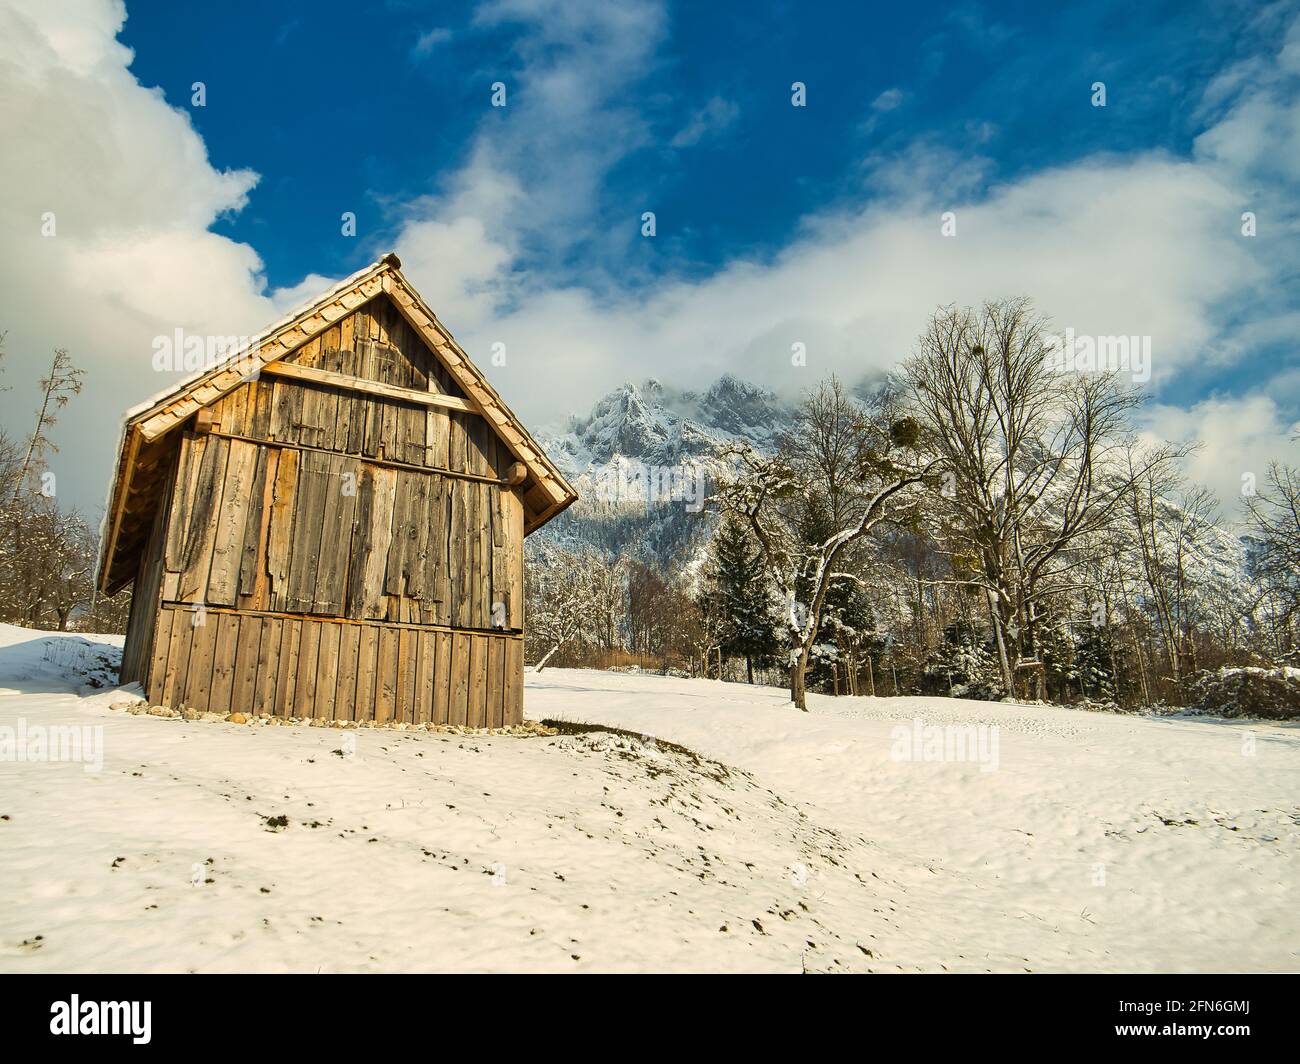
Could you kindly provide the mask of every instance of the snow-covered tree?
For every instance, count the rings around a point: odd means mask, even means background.
[[[718,619],[718,642],[724,656],[742,657],[745,661],[748,682],[754,683],[754,662],[765,663],[774,655],[777,639],[770,580],[764,567],[760,549],[749,528],[732,514],[722,521],[710,547],[708,562],[704,570],[700,598],[705,612]]]
[[[535,668],[539,673],[559,650],[572,642],[601,643],[611,637],[611,631],[623,615],[617,605],[618,596],[625,591],[626,583],[622,568],[588,550],[571,551],[552,544],[543,544],[530,554],[526,575],[528,631],[542,652]]]
[[[1276,463],[1267,470],[1265,487],[1256,494],[1245,498],[1247,524],[1256,543],[1252,567],[1277,618],[1276,624],[1288,634],[1280,642],[1289,650],[1295,645],[1288,635],[1300,618],[1300,469]]]
[[[925,672],[942,680],[946,687],[946,693],[958,697],[989,699],[1000,697],[1002,693],[996,653],[988,640],[969,620],[959,620],[946,628],[942,640],[927,663]]]
[[[879,410],[870,411],[846,393],[834,377],[809,393],[797,411],[792,429],[781,438],[776,455],[763,456],[746,447],[735,451],[735,474],[721,483],[716,497],[724,511],[747,521],[760,547],[765,566],[783,604],[783,622],[790,645],[791,702],[806,711],[805,678],[817,642],[831,581],[849,576],[839,568],[884,522],[903,520],[915,507],[936,462],[922,459],[916,449],[919,433],[914,421],[889,421]],[[824,539],[809,544],[801,533],[801,524],[813,499],[826,508],[832,532]]]

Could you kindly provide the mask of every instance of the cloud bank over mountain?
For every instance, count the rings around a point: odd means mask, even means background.
[[[936,305],[1028,293],[1062,330],[1152,337],[1152,432],[1213,434],[1197,469],[1226,499],[1243,471],[1290,454],[1300,393],[1293,341],[1300,319],[1293,288],[1300,249],[1294,191],[1300,156],[1300,21],[1285,5],[1261,13],[1255,31],[1274,45],[1225,67],[1191,108],[1202,131],[1184,157],[1157,150],[1090,156],[1002,180],[991,158],[963,152],[921,130],[902,151],[864,152],[856,192],[805,216],[794,236],[772,252],[738,255],[700,276],[672,272],[643,284],[630,249],[645,239],[670,249],[674,219],[660,214],[655,237],[640,237],[641,214],[655,204],[628,203],[626,229],[610,233],[593,207],[608,176],[657,133],[634,104],[637,82],[660,62],[673,22],[662,3],[496,0],[479,5],[469,25],[440,34],[437,56],[454,52],[457,32],[505,28],[516,35],[508,106],[485,113],[459,165],[431,184],[427,195],[391,205],[396,246],[414,283],[480,362],[495,342],[507,345],[505,366],[484,366],[506,399],[530,422],[550,422],[627,381],[652,376],[683,389],[701,389],[727,371],[790,397],[831,371],[852,379],[897,365]],[[87,508],[99,502],[120,412],[165,384],[150,367],[151,339],[176,329],[225,335],[251,332],[338,278],[311,276],[281,291],[268,288],[257,247],[212,232],[213,223],[257,196],[257,159],[234,171],[215,168],[188,114],[131,74],[131,52],[116,40],[127,13],[119,0],[15,0],[0,11],[0,137],[0,219],[7,250],[0,262],[0,329],[8,330],[6,383],[20,386],[0,396],[5,423],[20,433],[33,395],[29,383],[57,345],[89,369],[87,395],[57,431],[61,483]],[[666,132],[672,152],[706,151],[719,139],[751,135],[741,104],[719,94],[687,108],[699,121]],[[1091,108],[1082,92],[1077,123],[1115,121],[1115,92],[1107,108]],[[907,85],[889,94],[890,112],[908,107]],[[1258,236],[1243,236],[1243,213],[1254,213]],[[955,215],[955,235],[940,234],[944,211]],[[360,243],[357,264],[384,249]],[[56,236],[42,235],[47,211],[55,216]],[[796,344],[806,351],[806,365],[791,364]],[[565,258],[579,247],[583,269]]]

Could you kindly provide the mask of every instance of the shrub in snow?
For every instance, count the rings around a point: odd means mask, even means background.
[[[1277,719],[1300,719],[1300,668],[1283,666],[1275,668],[1243,667],[1225,667],[1213,672],[1203,673],[1196,681],[1194,688],[1195,708],[1229,717],[1250,716]]]
[[[945,628],[943,641],[935,650],[925,665],[927,693],[942,693],[945,689],[950,696],[995,701],[1004,697],[994,646],[969,624],[958,622]]]

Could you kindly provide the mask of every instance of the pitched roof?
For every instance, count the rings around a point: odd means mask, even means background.
[[[174,430],[187,423],[194,414],[241,386],[268,364],[280,361],[368,300],[385,293],[464,392],[467,400],[445,400],[445,405],[480,413],[525,470],[519,491],[524,503],[526,533],[536,529],[578,499],[576,492],[403,275],[396,254],[389,254],[326,291],[320,298],[299,307],[209,368],[201,371],[126,412],[115,471],[101,532],[101,551],[98,581],[101,591],[112,594],[135,575],[134,555],[144,545],[167,473]]]

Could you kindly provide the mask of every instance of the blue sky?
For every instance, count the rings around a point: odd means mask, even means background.
[[[1290,456],[1300,408],[1300,213],[1300,3],[1241,3],[704,4],[646,0],[178,4],[113,0],[11,0],[0,14],[0,135],[17,148],[0,157],[0,219],[9,253],[0,264],[0,329],[9,329],[0,412],[8,426],[25,418],[33,382],[53,346],[66,346],[88,370],[87,398],[58,431],[65,483],[88,510],[99,504],[121,412],[169,384],[151,367],[152,337],[173,332],[251,333],[388,249],[475,358],[505,343],[506,365],[485,367],[502,394],[532,426],[561,421],[621,382],[653,375],[680,387],[701,387],[729,371],[793,395],[830,371],[852,379],[896,366],[936,306],[1024,293],[1062,329],[1152,337],[1153,371],[1143,428],[1156,436],[1204,441],[1191,471],[1230,503],[1241,474]],[[57,239],[38,231],[46,211],[58,215]],[[807,107],[790,106],[794,81],[807,84]],[[656,235],[641,235],[642,212],[656,212]],[[495,81],[506,84],[507,106],[490,106]],[[356,212],[356,236],[341,233],[342,212]],[[1257,236],[1242,235],[1245,211],[1257,215]],[[1105,83],[1106,107],[1092,106],[1093,83]],[[953,237],[939,231],[944,211],[958,219]],[[793,344],[807,348],[807,366],[791,365]],[[193,82],[204,82],[206,106],[192,105]]]
[[[738,256],[764,256],[785,247],[803,217],[834,203],[861,198],[871,156],[901,151],[922,135],[993,163],[981,174],[986,184],[1104,151],[1117,153],[1158,148],[1185,155],[1202,126],[1189,106],[1232,59],[1271,42],[1230,33],[1232,3],[993,4],[752,3],[676,4],[667,9],[653,57],[607,108],[636,139],[600,184],[591,239],[530,248],[545,267],[581,273],[593,246],[608,252],[606,236],[647,284],[661,274],[701,275]],[[487,108],[491,83],[519,81],[529,27],[517,22],[477,24],[474,4],[400,1],[326,3],[132,4],[121,40],[135,51],[131,72],[189,112],[216,168],[254,167],[262,177],[244,210],[221,217],[212,228],[258,248],[271,286],[291,286],[310,273],[347,274],[373,251],[394,242],[405,205],[457,171],[483,121],[495,118]],[[638,238],[643,204],[661,218],[660,243],[648,246]],[[342,208],[358,213],[360,245],[338,239],[336,220]],[[1100,116],[1091,108],[1088,85],[1103,79],[1114,101]],[[808,83],[812,106],[800,111],[788,105],[792,77]],[[193,81],[207,84],[208,107],[189,106]],[[698,140],[673,146],[703,110]],[[562,62],[563,45],[548,48]]]

